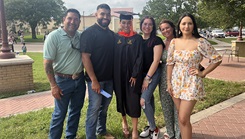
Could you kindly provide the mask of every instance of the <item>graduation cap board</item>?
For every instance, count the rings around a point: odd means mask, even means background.
[[[132,12],[124,11],[116,11],[114,12],[120,14],[119,18],[121,19],[119,20],[126,19],[124,20],[129,20],[133,19],[133,15],[139,15],[137,14]]]

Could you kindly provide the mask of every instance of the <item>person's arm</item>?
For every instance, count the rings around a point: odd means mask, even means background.
[[[44,64],[44,68],[50,84],[51,88],[51,92],[54,98],[59,99],[61,99],[61,95],[63,95],[61,90],[56,83],[54,76],[54,72],[52,64],[53,64],[53,61],[51,60],[44,59],[43,64]]]
[[[214,48],[206,39],[201,38],[200,40],[199,38],[200,44],[197,48],[203,56],[209,59],[210,63],[210,64],[205,70],[201,71],[200,70],[193,67],[194,68],[190,68],[189,73],[192,75],[196,75],[203,78],[209,73],[215,69],[216,67],[220,65],[222,61],[222,57]]]
[[[146,90],[148,88],[149,82],[157,69],[159,65],[160,61],[162,55],[163,47],[160,43],[159,45],[154,46],[153,51],[153,61],[151,65],[149,70],[148,71],[146,76],[143,82],[142,89],[142,90]]]
[[[173,91],[171,82],[172,78],[172,73],[174,65],[167,65],[167,90],[172,97],[173,95]]]
[[[173,90],[171,80],[172,82],[172,76],[173,72],[172,72],[175,65],[174,55],[175,45],[175,39],[172,39],[169,46],[168,50],[167,61],[166,60],[167,64],[166,63],[167,67],[167,76],[166,74],[167,78],[166,76],[167,80],[166,78],[167,82],[167,90],[170,95],[173,96]]]
[[[136,37],[137,42],[136,40],[135,47],[136,45],[135,49],[137,50],[135,55],[137,56],[137,57],[134,64],[132,73],[131,77],[129,81],[131,85],[131,86],[135,86],[138,76],[142,76],[142,73],[141,73],[143,66],[143,51],[142,46],[143,44],[143,40],[142,36],[138,35]]]
[[[209,64],[209,65],[205,70],[201,71],[199,69],[193,68],[190,69],[190,74],[192,75],[196,75],[202,78],[203,78],[209,73],[213,71],[216,67],[220,65],[222,61],[218,61],[220,62],[214,63]]]
[[[82,61],[85,69],[88,75],[92,82],[92,90],[98,93],[100,93],[100,85],[94,72],[93,66],[90,58],[91,54],[82,52]]]

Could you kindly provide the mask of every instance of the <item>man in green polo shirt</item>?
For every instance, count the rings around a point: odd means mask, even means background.
[[[50,33],[46,39],[44,45],[44,67],[48,78],[50,83],[52,96],[54,97],[55,102],[55,106],[51,121],[50,128],[49,139],[60,139],[62,135],[64,119],[65,119],[67,111],[68,109],[68,116],[66,130],[66,139],[75,139],[80,117],[80,113],[83,106],[86,88],[85,83],[80,51],[80,34],[77,30],[79,26],[80,22],[80,13],[75,9],[68,9],[63,17],[63,21],[64,27],[56,30]]]

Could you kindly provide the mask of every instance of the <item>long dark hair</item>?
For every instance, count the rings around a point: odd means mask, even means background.
[[[164,19],[160,22],[159,26],[159,30],[161,30],[160,26],[162,26],[160,25],[166,23],[170,25],[173,30],[173,34],[175,39],[176,37],[176,31],[174,23],[172,21],[165,19]]]
[[[150,42],[146,45],[151,46],[154,41],[155,41],[157,31],[156,33],[156,24],[154,19],[152,18],[154,17],[146,16],[140,21],[140,28],[141,32],[142,30],[143,23],[145,19],[150,19],[152,22],[153,28],[152,26],[152,31],[150,35],[149,41]]]
[[[201,38],[200,34],[198,32],[197,25],[195,19],[193,15],[189,13],[184,13],[179,19],[177,26],[177,38],[179,38],[183,35],[180,29],[180,22],[181,22],[183,18],[187,16],[191,18],[194,26],[192,35],[196,38]]]

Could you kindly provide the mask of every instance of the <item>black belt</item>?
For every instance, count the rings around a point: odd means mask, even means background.
[[[58,76],[66,78],[72,78],[73,75],[71,74],[64,74],[56,72],[55,74]]]

